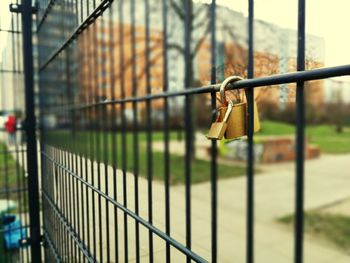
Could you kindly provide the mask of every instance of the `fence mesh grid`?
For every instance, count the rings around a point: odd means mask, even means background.
[[[246,26],[245,66],[233,72],[248,78],[229,85],[228,90],[244,90],[248,106],[246,167],[241,167],[239,171],[217,161],[219,143],[213,139],[208,147],[206,160],[198,160],[197,132],[206,129],[217,106],[217,92],[225,74],[218,70],[221,45],[217,39],[221,33],[215,0],[208,4],[196,4],[190,0],[178,1],[132,0],[128,1],[98,0],[39,0],[35,23],[37,52],[39,126],[41,203],[44,258],[46,262],[140,262],[146,260],[150,262],[220,262],[220,247],[218,225],[218,179],[232,169],[232,173],[247,173],[246,204],[245,245],[247,262],[254,262],[254,92],[255,88],[292,83],[296,83],[296,126],[295,247],[295,262],[303,262],[303,248],[304,131],[305,125],[304,82],[350,74],[350,66],[305,70],[305,0],[299,0],[298,25],[297,72],[255,77],[254,22],[254,0],[247,0],[249,11]],[[25,228],[29,223],[27,212],[25,146],[16,146],[14,151],[4,144],[3,148],[4,166],[2,170],[4,189],[0,194],[6,196],[6,200],[15,199],[20,204],[18,213]],[[208,181],[206,211],[199,211],[192,201],[197,192],[195,183]],[[208,67],[206,81],[193,77],[198,73],[197,64]],[[30,262],[30,245],[20,250],[21,262]],[[13,181],[16,189],[9,186],[9,163],[13,164],[17,180]],[[198,38],[195,27],[203,28],[204,37]],[[204,16],[203,25],[194,21],[195,16]],[[174,60],[182,66],[180,70],[174,66]],[[205,56],[200,51],[204,48],[208,51]],[[12,72],[22,71],[14,66]],[[176,140],[180,141],[177,146],[172,143]],[[22,63],[18,54],[18,65]],[[10,29],[20,31],[20,27]]]

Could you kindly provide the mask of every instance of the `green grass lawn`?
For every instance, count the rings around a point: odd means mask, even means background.
[[[319,145],[322,152],[335,154],[350,153],[350,129],[345,129],[343,133],[336,133],[335,126],[329,125],[318,125],[316,126],[306,126],[306,135],[309,139],[310,143]],[[261,124],[262,129],[256,136],[286,135],[295,135],[295,126],[289,124],[277,122],[269,121],[263,121]]]
[[[123,137],[121,133],[84,131],[76,132],[74,137],[71,132],[56,131],[49,134],[47,138],[50,143],[60,148],[68,149],[93,159],[115,165],[119,168],[122,168],[123,158],[126,160],[125,165],[127,171],[134,172],[134,159],[135,155],[133,147],[133,135],[129,130]],[[306,135],[311,143],[319,145],[322,152],[329,153],[350,153],[350,131],[349,129],[340,134],[335,132],[335,127],[328,125],[321,125],[319,126],[308,126],[306,129]],[[289,124],[270,121],[263,121],[261,131],[255,135],[257,139],[261,136],[282,135],[289,135],[294,136],[295,132],[295,127]],[[179,155],[171,154],[170,159],[170,180],[172,184],[184,183],[184,157]],[[196,159],[192,161],[192,183],[198,183],[210,180],[210,162]],[[139,147],[138,146],[139,170],[140,174],[144,176],[147,174],[147,153],[146,140],[147,136],[146,132],[142,131],[138,133]],[[219,164],[218,171],[219,178],[226,178],[245,175],[245,167],[237,165],[227,165]],[[153,177],[157,180],[164,180],[164,153],[153,150]],[[152,142],[158,142],[163,141],[164,136],[163,132],[155,131],[152,134]],[[178,131],[170,131],[170,140],[177,140],[178,136]],[[126,145],[125,155],[122,157],[122,141],[125,141]],[[113,159],[113,137],[116,141],[115,156]]]
[[[9,153],[4,153],[5,149],[6,151],[6,147],[5,145],[0,143],[0,189],[4,189],[6,185],[10,185],[8,186],[13,187],[15,186],[17,182],[16,175],[16,162]]]
[[[261,129],[257,134],[257,136],[262,136],[281,135],[293,135],[295,130],[294,126],[289,124],[285,123],[270,121],[269,121],[266,120],[261,122]]]
[[[133,134],[129,131],[123,136],[119,133],[104,132],[102,133],[84,131],[76,133],[74,140],[71,133],[55,132],[48,137],[49,143],[58,147],[73,151],[93,159],[113,165],[121,169],[123,168],[123,158],[125,158],[125,166],[127,171],[134,172],[135,167],[134,163],[135,157],[135,153],[133,147]],[[211,175],[210,162],[205,160],[195,159],[191,163],[191,182],[194,183],[209,181]],[[184,176],[185,166],[184,157],[179,155],[170,154],[170,184],[182,184],[185,180]],[[145,177],[147,174],[148,163],[146,141],[147,136],[145,132],[138,132],[139,145],[138,149],[139,169],[140,175]],[[218,174],[219,178],[230,178],[245,175],[246,171],[245,166],[220,164],[218,167]],[[157,180],[164,180],[164,156],[163,152],[152,150],[153,178]],[[163,141],[163,133],[154,131],[152,137],[153,142]],[[176,132],[170,132],[170,140],[176,140],[178,136]],[[123,140],[126,145],[126,153],[123,157],[122,144]],[[116,147],[114,150],[115,158],[113,158],[113,136],[116,141]]]
[[[7,147],[2,143],[0,143],[0,199],[8,199],[19,202],[19,204],[24,212],[27,208],[27,204],[25,204],[25,200],[23,199],[24,193],[14,192],[7,192],[4,190],[8,189],[11,190],[20,188],[24,188],[26,180],[24,177],[24,173],[23,169],[15,160],[9,152],[5,152]]]
[[[307,212],[304,219],[305,229],[306,232],[318,238],[321,238],[343,250],[349,252],[350,250],[350,217],[342,215],[322,213],[320,212]],[[278,219],[279,222],[287,224],[291,227],[294,222],[294,216],[289,215]]]
[[[27,204],[26,206],[22,197],[20,200],[18,193],[8,193],[2,192],[6,189],[12,189],[17,188],[17,172],[21,169],[12,156],[8,153],[4,153],[6,146],[2,143],[0,143],[0,199],[6,200],[7,199],[19,202],[18,203],[17,209],[10,212],[17,212],[21,211],[22,212],[27,211]],[[3,250],[5,251],[0,252],[0,262],[19,262],[19,256],[18,251]],[[0,242],[0,246],[4,246],[2,232],[1,233]],[[19,206],[21,206],[21,210],[19,210]],[[27,192],[24,193],[27,194]],[[0,228],[1,231],[1,225]]]

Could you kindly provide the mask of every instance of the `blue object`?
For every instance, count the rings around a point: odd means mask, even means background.
[[[20,241],[26,237],[26,231],[25,227],[23,227],[21,222],[19,218],[15,215],[11,215],[7,214],[2,217],[3,223],[3,228],[4,244],[6,249],[19,249],[21,245]]]

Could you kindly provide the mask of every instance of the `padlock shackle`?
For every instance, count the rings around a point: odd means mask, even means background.
[[[232,111],[233,107],[233,102],[230,100],[228,103],[228,107],[224,117],[223,120],[224,123],[227,123],[229,117]]]
[[[220,90],[221,103],[224,105],[228,105],[228,101],[227,101],[225,92],[228,85],[229,84],[238,81],[243,80],[243,78],[239,76],[231,76],[227,78],[221,83]]]

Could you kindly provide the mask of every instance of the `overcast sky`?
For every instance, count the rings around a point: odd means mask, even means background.
[[[326,66],[330,66],[341,65],[350,63],[350,51],[348,50],[350,46],[350,35],[348,32],[348,25],[350,25],[350,0],[306,0],[306,33],[319,36],[325,38],[325,60]],[[280,26],[297,30],[297,18],[298,0],[255,0],[255,18],[270,22]],[[239,11],[247,15],[248,5],[248,0],[217,0],[217,4],[225,5],[234,10]]]
[[[350,25],[350,17],[349,13],[350,7],[350,0],[306,0],[307,4],[306,29],[308,33],[323,37],[325,39],[326,51],[325,49],[326,66],[332,66],[346,64],[350,64],[350,35],[347,26]],[[255,17],[262,20],[267,21],[286,28],[297,29],[297,0],[255,0]],[[247,15],[248,0],[217,0],[217,4],[225,5],[234,10],[239,11]],[[0,24],[1,28],[9,27],[10,16],[8,10],[8,5],[11,0],[0,0]],[[6,39],[6,33],[0,33],[0,51],[3,47]],[[209,0],[197,0],[204,2],[212,2]]]

